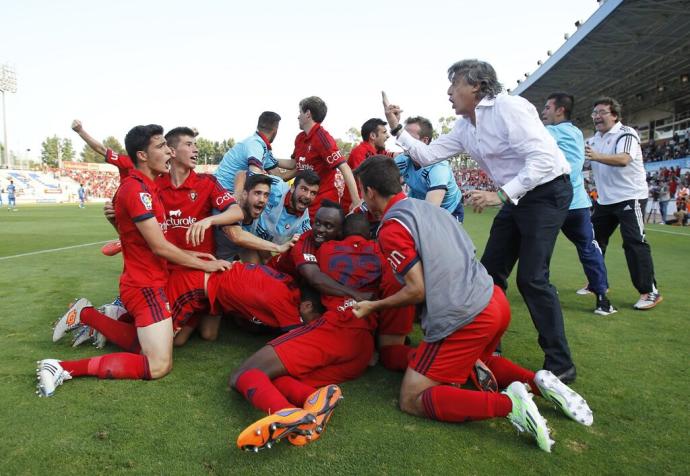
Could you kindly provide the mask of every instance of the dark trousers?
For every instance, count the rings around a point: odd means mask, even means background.
[[[545,355],[543,368],[559,374],[573,366],[565,331],[562,312],[556,289],[549,281],[549,265],[558,234],[565,220],[573,194],[568,176],[561,176],[528,192],[519,200],[518,205],[507,204],[502,207],[493,222],[486,248],[481,261],[498,286],[507,290],[507,280],[514,266],[518,260],[517,286],[529,310],[533,323],[539,334],[538,341]]]
[[[585,274],[588,280],[588,289],[598,294],[606,294],[608,289],[607,272],[602,251],[594,236],[593,227],[590,212],[588,208],[568,210],[566,219],[561,229],[566,237],[576,246],[577,252]]]
[[[611,235],[619,225],[623,243],[623,247],[632,283],[641,295],[652,292],[655,282],[653,264],[650,245],[646,242],[644,230],[644,213],[647,200],[629,200],[609,205],[595,204],[592,222],[594,228],[595,238],[599,244],[604,255]]]

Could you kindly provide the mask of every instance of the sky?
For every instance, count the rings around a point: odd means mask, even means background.
[[[100,140],[112,134],[122,142],[127,131],[136,124],[160,123],[166,130],[183,125],[198,128],[201,136],[215,141],[231,137],[238,141],[253,133],[260,112],[271,109],[283,117],[273,150],[276,157],[289,158],[298,129],[297,120],[299,99],[313,95],[321,96],[329,107],[323,126],[335,137],[347,139],[346,132],[372,117],[383,117],[380,90],[385,90],[392,102],[403,107],[403,116],[421,115],[430,118],[435,125],[440,117],[454,115],[446,94],[448,66],[461,59],[476,58],[491,62],[505,88],[516,88],[516,80],[537,69],[537,60],[546,60],[546,50],[556,51],[564,42],[564,33],[573,33],[575,20],[585,21],[598,7],[597,0],[447,1],[442,0],[379,2],[352,0],[342,3],[306,0],[256,2],[151,0],[109,2],[73,0],[0,0],[0,63],[14,67],[17,77],[17,94],[6,94],[8,144],[19,158],[39,158],[42,140],[51,135],[71,138],[78,152],[83,147],[78,136],[69,129],[72,119],[81,119],[86,130]]]

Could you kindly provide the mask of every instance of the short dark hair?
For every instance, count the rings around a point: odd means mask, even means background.
[[[182,136],[188,136],[192,137],[192,138],[196,136],[194,130],[188,127],[177,127],[172,129],[165,134],[165,138],[167,143],[169,147],[175,148],[177,147]]]
[[[243,190],[248,192],[254,189],[258,185],[265,184],[271,187],[273,183],[273,179],[268,175],[263,174],[259,173],[248,176],[245,182]]]
[[[371,133],[376,133],[378,126],[386,126],[387,122],[382,120],[378,118],[371,118],[364,123],[361,128],[361,136],[363,141],[367,142]]]
[[[162,135],[164,130],[162,126],[155,124],[150,124],[148,125],[137,125],[130,130],[125,137],[125,147],[128,155],[136,166],[138,162],[137,155],[137,151],[145,151],[148,146],[149,146],[151,137],[158,135]]]
[[[468,85],[473,86],[479,85],[479,89],[476,94],[476,99],[481,99],[485,97],[493,98],[503,90],[503,86],[497,79],[496,73],[492,65],[486,62],[475,59],[469,59],[456,62],[448,68],[448,78],[452,83],[456,77],[462,77]]]
[[[346,216],[343,225],[343,236],[345,237],[358,235],[363,237],[368,240],[370,237],[370,225],[369,221],[365,215],[360,213],[353,213]]]
[[[305,169],[298,172],[295,177],[293,183],[295,189],[299,184],[302,181],[308,185],[320,185],[320,178],[318,174],[313,170],[309,169]]]
[[[315,122],[320,123],[325,119],[327,112],[327,107],[325,102],[320,98],[315,96],[311,96],[301,100],[299,104],[300,111],[304,113],[310,110],[312,118]]]
[[[429,140],[433,139],[433,127],[429,119],[420,116],[410,117],[411,118],[406,119],[405,124],[418,124],[420,127],[420,140],[425,137],[429,139]]]
[[[321,295],[316,289],[311,286],[303,283],[300,287],[300,301],[303,302],[307,301],[312,303],[315,312],[320,313],[325,312],[325,308],[321,301]]]
[[[369,187],[375,190],[382,196],[387,197],[392,196],[402,191],[399,169],[393,159],[383,155],[375,155],[366,159],[353,173],[359,178],[364,190]]]
[[[270,111],[263,111],[259,117],[257,125],[257,130],[265,133],[270,132],[277,128],[279,123],[281,119],[280,115],[274,112]]]
[[[574,108],[575,103],[574,96],[564,92],[556,92],[548,95],[547,101],[553,99],[555,108],[557,109],[562,107],[564,110],[564,117],[569,120],[570,120],[572,112]]]
[[[616,99],[609,97],[605,96],[597,99],[593,104],[593,108],[600,104],[603,105],[608,105],[612,114],[616,115],[617,119],[621,117],[622,109],[620,104]]]
[[[321,208],[329,208],[337,210],[339,212],[341,223],[345,218],[345,214],[342,208],[339,203],[328,199],[325,199],[321,202],[319,210]]]

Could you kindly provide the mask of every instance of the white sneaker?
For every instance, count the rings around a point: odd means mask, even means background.
[[[521,382],[515,381],[509,385],[503,393],[511,399],[512,403],[512,411],[507,417],[512,424],[521,432],[528,431],[535,439],[540,449],[547,452],[551,452],[551,447],[554,443],[549,434],[549,430],[546,424],[546,420],[541,416],[533,400],[533,396],[528,390],[529,386]]]
[[[593,422],[593,413],[584,398],[558,379],[553,373],[547,370],[541,370],[536,373],[534,380],[544,398],[552,402],[567,416],[573,420],[586,426],[591,426]]]
[[[593,293],[588,289],[589,283],[588,283],[582,288],[577,290],[576,293],[578,295],[587,295]]]
[[[89,326],[81,325],[75,332],[72,346],[76,347],[85,342],[91,341],[96,348],[101,349],[104,347],[107,342],[106,337],[99,331]],[[114,320],[116,320],[128,311],[121,305],[113,303],[109,303],[98,308],[98,311],[104,314]]]
[[[90,307],[93,305],[85,298],[80,298],[73,303],[68,310],[55,324],[53,336],[53,342],[56,342],[62,338],[66,333],[75,329],[80,325],[80,312],[86,307]]]
[[[645,295],[640,296],[639,300],[635,303],[633,307],[637,310],[646,310],[650,309],[654,307],[663,301],[663,297],[660,295],[659,291],[655,289],[655,290]]]
[[[63,382],[72,378],[69,372],[65,371],[60,364],[60,361],[53,359],[45,359],[37,362],[38,366],[36,370],[38,383],[36,393],[40,397],[49,397],[53,395],[57,387],[63,384]]]

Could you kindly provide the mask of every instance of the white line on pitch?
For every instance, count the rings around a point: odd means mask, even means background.
[[[10,256],[0,257],[0,261],[5,260],[22,257],[40,254],[47,253],[55,252],[72,249],[90,246],[102,244],[106,243],[113,240],[108,240],[104,241],[83,244],[64,247],[52,249],[38,251],[26,253],[19,254]]]
[[[681,236],[690,236],[690,233],[684,233],[669,231],[659,229],[645,228],[645,232],[650,231],[663,233]]]

